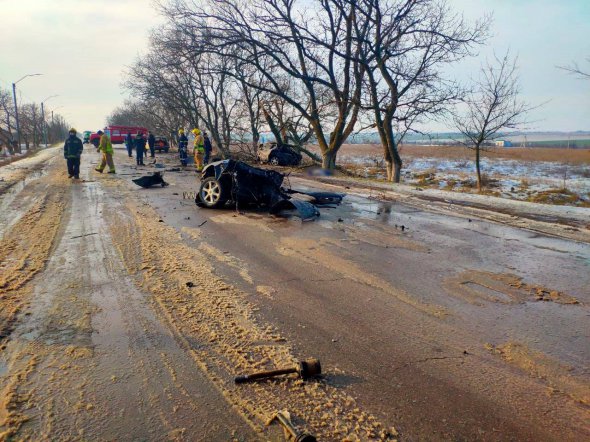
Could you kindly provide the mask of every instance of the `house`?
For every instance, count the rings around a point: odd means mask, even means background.
[[[512,147],[513,145],[511,141],[505,140],[499,140],[495,141],[495,146],[498,147]]]

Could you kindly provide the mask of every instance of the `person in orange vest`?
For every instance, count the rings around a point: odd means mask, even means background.
[[[204,147],[204,139],[200,129],[196,128],[191,131],[195,137],[194,141],[193,154],[195,161],[196,169],[199,173],[203,170],[205,150]]]
[[[108,135],[101,130],[96,133],[100,136],[100,141],[98,149],[102,154],[102,159],[100,164],[95,170],[101,174],[108,163],[109,169],[109,173],[115,174],[115,166],[113,160],[113,149],[111,141]]]

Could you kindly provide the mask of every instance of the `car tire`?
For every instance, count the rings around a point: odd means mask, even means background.
[[[169,151],[169,148],[165,148],[164,151],[166,153],[170,152]]]
[[[97,149],[99,145],[99,139],[96,139],[92,140],[91,144],[93,144]]]
[[[280,165],[279,158],[276,156],[272,156],[269,160],[269,164],[270,164],[274,166],[278,166]]]
[[[202,206],[209,208],[218,208],[223,206],[227,202],[228,196],[227,197],[228,192],[224,185],[214,177],[206,177],[201,183],[198,198]]]

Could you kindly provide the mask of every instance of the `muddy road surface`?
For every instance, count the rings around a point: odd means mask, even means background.
[[[50,150],[0,169],[0,440],[284,440],[280,428],[265,423],[279,410],[288,410],[296,426],[318,436],[318,440],[589,440],[590,432],[590,245],[586,242],[474,218],[457,208],[429,210],[429,203],[385,201],[360,189],[344,189],[301,177],[289,180],[294,188],[335,190],[349,193],[340,207],[322,209],[319,220],[303,224],[296,218],[276,218],[255,210],[199,210],[191,199],[198,186],[198,176],[191,170],[164,173],[171,186],[140,189],[130,179],[155,171],[154,165],[137,169],[133,161],[117,148],[117,175],[98,174],[92,169],[99,157],[91,148],[84,155],[80,182],[67,180],[59,150]],[[306,357],[319,357],[325,373],[323,378],[304,382],[292,376],[237,387],[232,380],[238,374],[293,365]],[[157,156],[167,168],[178,166],[175,154]]]

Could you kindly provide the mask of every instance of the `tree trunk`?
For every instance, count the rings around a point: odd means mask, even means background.
[[[322,153],[322,168],[325,169],[335,169],[336,165],[336,152],[333,150],[328,150]]]
[[[482,188],[481,174],[480,165],[480,147],[478,143],[475,148],[476,152],[476,162],[477,182],[477,186],[478,192],[481,192]]]
[[[388,169],[387,174],[389,182],[399,183],[401,179],[401,175],[402,161],[397,146],[392,123],[392,117],[386,116],[388,118],[384,120],[383,126],[384,136],[386,144],[386,153],[385,158]]]

